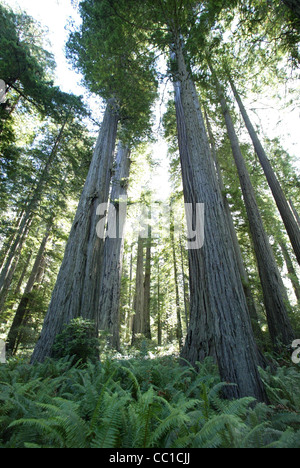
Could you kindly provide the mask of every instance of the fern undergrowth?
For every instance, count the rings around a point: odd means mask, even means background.
[[[31,366],[24,361],[12,360],[0,367],[0,448],[229,448],[300,448],[300,373],[298,367],[280,368],[275,373],[270,370],[261,372],[272,405],[254,404],[253,398],[228,401],[221,398],[225,384],[221,382],[217,370],[212,361],[208,359],[196,369],[182,366],[175,358],[167,357],[158,359],[108,360],[102,363],[89,362],[82,367],[71,359],[49,360],[43,364]]]

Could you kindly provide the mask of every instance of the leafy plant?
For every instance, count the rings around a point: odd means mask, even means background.
[[[61,334],[57,336],[56,341],[53,347],[53,358],[75,357],[76,362],[80,361],[85,364],[89,360],[96,361],[99,357],[99,343],[96,337],[95,326],[93,322],[80,318],[72,320],[70,324],[65,326],[65,328]]]
[[[280,369],[275,373],[268,370],[261,373],[266,384],[273,407],[256,403],[252,397],[229,401],[222,398],[222,390],[227,384],[221,382],[213,362],[209,358],[196,369],[184,366],[174,358],[119,360],[107,360],[101,363],[88,361],[83,368],[75,358],[71,359],[50,360],[30,367],[26,362],[15,359],[0,367],[0,448],[7,448],[211,448],[234,448],[299,447],[300,416],[297,388],[293,397],[292,389],[300,378],[298,367]]]

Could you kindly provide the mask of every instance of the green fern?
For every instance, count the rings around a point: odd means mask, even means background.
[[[89,363],[83,368],[66,359],[55,361],[51,360],[33,367],[21,361],[14,360],[0,367],[0,448],[204,448],[208,447],[228,448],[299,447],[300,428],[299,368],[280,368],[276,371],[261,371],[272,405],[257,404],[252,397],[229,401],[223,399],[222,392],[227,384],[222,383],[211,360],[196,369],[184,366],[172,358],[153,360],[138,359],[124,362],[108,360],[103,363]]]

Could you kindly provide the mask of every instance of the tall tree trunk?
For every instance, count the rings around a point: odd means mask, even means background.
[[[98,312],[101,275],[104,241],[97,236],[97,209],[99,205],[108,204],[109,190],[119,117],[115,100],[111,98],[108,102],[92,161],[67,244],[64,257],[53,293],[40,338],[35,348],[31,362],[42,361],[51,354],[53,345],[56,337],[71,320],[80,316],[87,319],[96,321]]]
[[[18,257],[17,253],[20,253],[27,233],[30,225],[32,221],[33,213],[36,209],[40,201],[43,189],[46,182],[49,171],[54,162],[64,134],[65,128],[69,119],[69,114],[61,127],[50,154],[45,165],[31,199],[28,204],[21,219],[18,230],[6,259],[5,263],[2,268],[0,278],[0,294],[2,294],[4,289],[7,291],[10,285],[15,269],[17,265]],[[3,299],[0,302],[0,311],[3,304]]]
[[[160,280],[161,282],[160,275],[160,267],[159,260],[158,258],[157,267],[157,332],[158,346],[162,346],[162,326],[161,311],[160,292]]]
[[[224,116],[233,154],[237,168],[247,212],[251,234],[255,252],[263,293],[269,330],[272,342],[275,349],[280,350],[282,344],[290,346],[294,338],[293,330],[287,313],[288,299],[279,270],[276,263],[273,251],[263,225],[263,222],[258,207],[254,191],[246,164],[241,151],[239,143],[225,98],[220,84],[210,64],[216,84],[221,105]]]
[[[12,325],[8,334],[7,341],[7,351],[12,354],[15,354],[17,350],[17,343],[19,343],[20,328],[23,326],[25,317],[27,313],[30,300],[30,297],[39,273],[47,243],[51,232],[52,226],[52,221],[48,226],[46,232],[42,241],[34,264],[24,292],[14,318]]]
[[[300,229],[296,221],[287,199],[279,182],[256,132],[252,124],[239,94],[231,77],[229,75],[229,80],[234,94],[250,136],[266,177],[285,226],[299,264],[300,264]]]
[[[295,206],[294,205],[292,200],[290,198],[289,203],[290,205],[296,220],[299,227],[300,229],[300,217],[297,211]]]
[[[190,305],[189,290],[188,285],[186,280],[186,276],[184,262],[184,253],[182,239],[180,236],[180,250],[181,266],[181,270],[183,285],[184,300],[185,316],[186,329],[188,329],[189,325]]]
[[[22,235],[19,239],[17,247],[14,251],[14,255],[9,257],[7,261],[7,265],[5,266],[5,270],[3,270],[2,282],[2,286],[0,289],[0,313],[2,312],[10,289],[11,285],[20,257],[23,246],[27,238],[27,237],[32,221],[30,218],[24,228]]]
[[[120,303],[121,281],[124,241],[124,233],[126,217],[126,212],[127,196],[128,182],[130,167],[130,149],[120,144],[117,154],[115,165],[115,172],[112,181],[111,201],[108,214],[108,233],[112,224],[116,226],[115,238],[111,237],[106,237],[104,248],[104,259],[100,290],[99,317],[98,319],[99,329],[108,331],[111,335],[111,346],[116,349],[120,349]]]
[[[239,270],[247,303],[250,316],[254,333],[257,338],[262,338],[262,332],[259,323],[257,309],[251,289],[248,275],[245,266],[242,254],[234,224],[225,189],[222,173],[217,154],[212,130],[206,110],[205,111],[205,115],[213,159],[215,163],[216,171],[219,184],[223,199],[224,207],[231,236]]]
[[[145,268],[144,291],[144,314],[145,322],[144,331],[145,337],[151,340],[152,336],[151,335],[151,324],[150,315],[151,293],[151,252],[152,234],[152,230],[150,224],[149,226],[148,233],[148,237],[146,241],[146,255]],[[149,219],[151,219],[151,210],[149,210]]]
[[[179,294],[178,271],[176,253],[175,239],[174,232],[175,228],[174,223],[174,214],[171,207],[171,215],[170,238],[173,258],[173,266],[174,274],[175,290],[176,308],[177,324],[176,335],[179,346],[180,351],[183,346],[183,335],[181,315],[180,298]]]
[[[29,267],[32,256],[32,249],[28,254],[25,260],[24,266],[22,271],[18,282],[16,287],[14,291],[14,295],[16,298],[19,294],[22,286]]]
[[[226,396],[234,398],[252,395],[260,401],[266,401],[267,397],[258,370],[258,351],[255,343],[243,289],[224,212],[222,197],[217,180],[201,110],[196,94],[195,86],[186,67],[181,41],[178,36],[174,41],[178,70],[174,84],[178,134],[185,201],[195,208],[197,203],[205,203],[205,242],[203,248],[189,251],[191,298],[191,320],[187,338],[182,356],[193,364],[211,355],[216,357],[222,379],[237,385],[226,390]]]
[[[279,243],[284,257],[288,272],[297,300],[300,304],[300,286],[296,271],[294,267],[293,262],[290,255],[286,244],[284,240],[280,240],[280,242]]]
[[[134,304],[133,308],[135,313],[133,320],[132,341],[133,345],[136,341],[136,334],[143,334],[145,326],[144,313],[144,300],[145,296],[144,291],[144,239],[139,235],[138,244],[137,260],[136,277],[136,286]]]

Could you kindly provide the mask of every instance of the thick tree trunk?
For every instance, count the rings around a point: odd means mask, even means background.
[[[203,248],[189,251],[190,257],[191,318],[187,339],[182,354],[184,358],[194,364],[208,356],[216,356],[222,380],[237,384],[226,389],[226,396],[235,398],[252,395],[260,401],[267,401],[264,388],[258,372],[258,351],[255,343],[243,289],[225,216],[222,197],[218,184],[201,111],[194,84],[187,70],[180,39],[176,39],[175,51],[178,65],[178,74],[174,83],[179,145],[182,169],[185,203],[192,203],[194,208],[197,203],[205,203],[205,242]]]
[[[115,173],[112,182],[111,202],[108,214],[108,229],[110,229],[110,225],[115,223],[116,227],[116,238],[106,237],[104,248],[104,260],[101,284],[98,324],[100,330],[104,330],[109,332],[111,336],[111,346],[116,349],[120,349],[120,303],[121,281],[124,241],[125,217],[126,211],[123,206],[127,204],[127,196],[128,182],[130,167],[130,153],[129,149],[120,144],[117,154],[115,165]]]
[[[101,275],[104,241],[97,236],[97,209],[99,205],[108,203],[111,174],[119,118],[115,102],[112,98],[108,103],[88,175],[79,204],[67,244],[64,257],[53,293],[40,338],[33,353],[32,362],[42,361],[51,354],[52,348],[56,337],[71,320],[80,316],[87,319],[96,321],[98,312]]]
[[[254,333],[257,338],[262,338],[262,332],[259,323],[256,306],[251,289],[248,275],[245,266],[242,254],[234,224],[230,208],[226,194],[222,173],[217,154],[212,131],[210,123],[206,112],[205,110],[205,115],[213,159],[215,163],[216,171],[219,184],[223,199],[224,207],[231,236],[239,270],[247,303],[250,316]]]
[[[30,301],[30,296],[32,292],[39,273],[47,243],[49,238],[52,226],[53,223],[49,224],[41,244],[34,264],[23,295],[15,315],[12,325],[8,334],[7,341],[7,351],[12,354],[15,354],[17,350],[17,343],[19,343],[20,327],[22,327],[24,323],[24,320],[28,310],[28,305]]]
[[[258,207],[254,191],[246,164],[240,149],[239,143],[224,95],[221,86],[213,72],[228,133],[231,144],[232,150],[239,176],[245,204],[259,272],[263,293],[270,335],[274,347],[279,351],[282,344],[290,346],[294,338],[294,335],[287,311],[288,299],[279,270],[276,263],[273,251],[263,225],[263,222]]]
[[[285,226],[299,264],[300,264],[300,229],[295,218],[280,184],[273,169],[256,132],[252,124],[239,94],[231,77],[228,77],[234,94],[244,120],[246,126],[261,164],[278,208]]]

